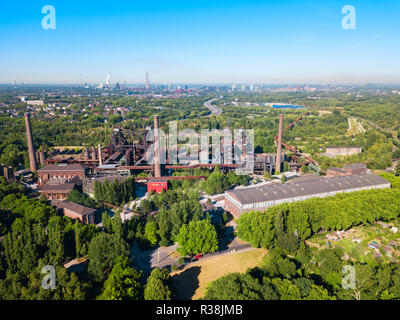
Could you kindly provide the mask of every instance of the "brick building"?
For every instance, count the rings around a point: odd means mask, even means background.
[[[344,168],[340,168],[332,167],[327,169],[326,175],[328,177],[343,176],[350,175],[365,174],[369,173],[367,168],[364,164],[360,163],[353,163],[355,164],[350,164],[345,166]]]
[[[45,197],[49,200],[65,200],[67,199],[70,192],[74,189],[75,189],[75,184],[73,183],[66,183],[64,184],[58,184],[54,185],[48,184],[43,185],[41,189],[41,193],[45,195]]]
[[[355,164],[350,164],[345,166],[344,169],[352,174],[367,174],[369,170],[367,168],[363,163],[353,163]]]
[[[351,175],[351,172],[348,171],[341,168],[333,167],[327,169],[326,175],[328,178],[333,177],[340,176],[344,176]]]
[[[75,177],[82,179],[86,176],[88,172],[88,168],[84,166],[77,164],[58,164],[56,165],[44,165],[41,169],[37,170],[38,178],[38,182],[40,186],[44,185],[50,181],[58,181],[67,179],[71,179]]]
[[[83,224],[97,224],[97,219],[96,215],[97,211],[96,209],[83,206],[73,202],[67,201],[63,201],[53,200],[50,204],[63,214],[68,217],[72,219],[76,219],[80,220]]]

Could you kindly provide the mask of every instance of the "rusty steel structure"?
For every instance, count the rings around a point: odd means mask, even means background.
[[[168,180],[199,180],[204,179],[204,180],[208,177],[204,176],[164,176],[161,178]],[[159,177],[136,177],[135,180],[136,181],[144,180],[149,181],[160,179]]]
[[[309,112],[305,112],[305,113],[299,116],[296,120],[292,122],[282,131],[281,141],[279,144],[279,131],[278,133],[274,138],[278,145],[282,146],[289,150],[293,152],[294,158],[295,159],[300,158],[301,154],[297,149],[283,142],[282,136],[284,131],[288,131],[289,130],[296,124],[306,116],[309,115]],[[316,162],[312,158],[308,156],[304,156],[307,160],[307,161],[300,163],[299,164],[299,165],[308,164],[315,164]]]
[[[106,164],[113,163],[119,160],[120,158],[125,157],[127,166],[136,165],[143,161],[143,157],[150,144],[146,141],[145,137],[141,137],[137,142],[129,143],[125,137],[124,133],[122,129],[116,128],[112,134],[111,141],[107,148],[107,154],[106,152],[107,159],[102,163]],[[140,135],[140,133],[135,131],[135,135],[136,134]]]
[[[146,136],[151,132],[149,128],[136,130],[132,132],[119,128],[114,128],[111,137],[111,141],[106,147],[102,148],[99,144],[96,147],[84,148],[80,154],[61,154],[55,153],[49,156],[46,160],[46,164],[66,163],[67,164],[79,164],[84,165],[89,168],[90,177],[116,176],[115,175],[128,177],[133,173],[144,173],[146,177],[134,177],[135,181],[140,181],[152,183],[156,183],[157,179],[174,180],[194,180],[206,179],[206,176],[197,176],[192,173],[187,176],[172,176],[171,171],[176,170],[190,170],[198,168],[206,168],[210,170],[214,169],[217,165],[212,163],[172,164],[167,159],[166,163],[161,163],[161,150],[159,117],[156,114],[153,119],[154,123],[153,141],[148,142]],[[241,164],[219,164],[218,167],[225,171],[241,167]],[[148,162],[146,154],[153,144],[154,159],[153,163]]]

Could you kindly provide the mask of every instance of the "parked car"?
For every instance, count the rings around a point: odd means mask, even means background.
[[[203,254],[197,254],[192,260],[192,261],[196,261],[200,259],[202,256],[203,258]]]

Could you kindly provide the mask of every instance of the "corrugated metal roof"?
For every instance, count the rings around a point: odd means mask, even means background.
[[[258,188],[257,187],[240,189],[226,192],[229,195],[244,205],[247,204],[278,200],[323,193],[335,192],[364,187],[381,185],[390,183],[388,181],[377,175],[371,174],[364,174],[360,175],[341,176],[330,178],[321,178],[308,181],[281,184],[265,185]]]

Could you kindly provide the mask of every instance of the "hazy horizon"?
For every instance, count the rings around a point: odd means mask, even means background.
[[[360,85],[368,83],[387,84],[400,83],[400,62],[396,53],[400,51],[400,44],[395,40],[400,30],[400,23],[396,15],[400,10],[400,2],[391,0],[385,0],[378,2],[365,0],[320,2],[315,0],[303,1],[286,0],[282,1],[239,0],[223,1],[155,1],[148,3],[137,1],[68,1],[54,0],[49,3],[56,9],[56,30],[46,30],[42,28],[42,20],[46,15],[41,12],[44,2],[23,0],[18,2],[1,2],[0,39],[3,48],[0,52],[0,83],[9,84],[13,81],[35,84],[78,84],[82,83],[99,84],[111,73],[111,83],[142,84],[148,71],[151,84],[317,84]],[[356,10],[356,29],[345,30],[342,26],[342,7],[351,4]]]

